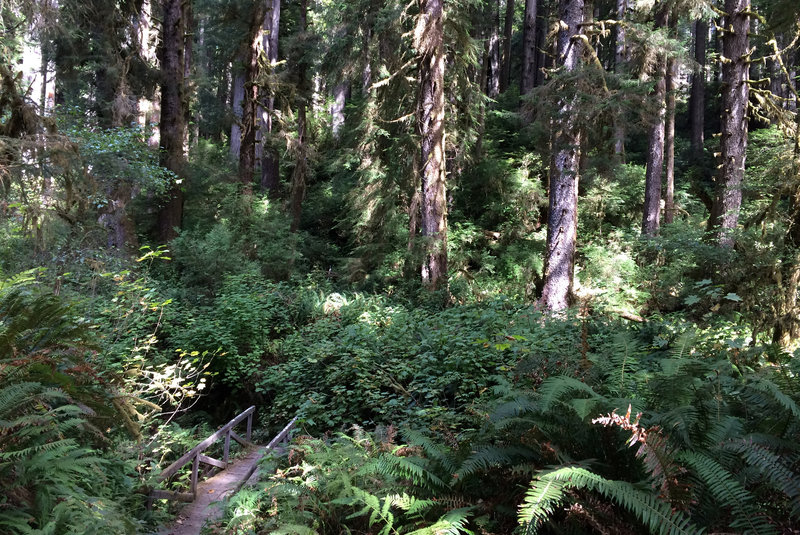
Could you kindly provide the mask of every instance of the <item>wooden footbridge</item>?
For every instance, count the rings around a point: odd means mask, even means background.
[[[161,472],[157,479],[161,483],[169,482],[183,467],[191,462],[192,466],[188,492],[153,489],[149,496],[149,504],[158,499],[176,500],[189,503],[181,512],[173,525],[157,532],[161,535],[198,535],[203,525],[209,520],[216,520],[222,512],[216,503],[236,493],[253,475],[257,468],[259,460],[267,453],[275,450],[288,440],[288,436],[295,425],[297,418],[292,419],[266,446],[259,446],[251,443],[252,419],[256,407],[251,406],[207,438],[202,441]],[[230,459],[230,448],[232,440],[242,445],[248,453],[232,463]],[[210,457],[203,453],[220,440],[224,440],[221,460]],[[200,482],[201,463],[211,467],[211,477]],[[234,428],[246,420],[246,429],[244,438],[235,432]]]

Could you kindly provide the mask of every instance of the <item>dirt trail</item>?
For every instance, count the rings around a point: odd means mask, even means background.
[[[220,501],[238,491],[239,489],[254,472],[259,461],[265,453],[266,448],[260,447],[251,451],[244,457],[237,460],[231,466],[197,485],[197,498],[191,503],[187,504],[177,517],[173,524],[159,531],[157,535],[198,535],[206,521],[218,519],[222,513]]]

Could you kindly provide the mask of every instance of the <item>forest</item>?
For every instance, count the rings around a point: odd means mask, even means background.
[[[289,444],[261,459],[257,482],[226,498],[201,533],[262,534],[800,534],[800,179],[800,1],[783,0],[0,0],[0,534],[27,535],[163,533],[181,506],[152,492],[194,489],[191,463],[167,479],[168,466],[244,409],[256,406],[251,441],[262,445],[297,416]]]

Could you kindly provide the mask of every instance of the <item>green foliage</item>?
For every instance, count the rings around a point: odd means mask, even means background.
[[[339,533],[343,531],[368,530],[385,535],[407,533],[423,534],[446,533],[450,534],[473,533],[466,528],[472,508],[455,508],[433,499],[432,489],[442,489],[440,480],[419,464],[422,460],[408,455],[408,447],[394,445],[394,428],[386,428],[382,441],[355,428],[352,436],[338,435],[329,441],[299,439],[291,447],[288,458],[267,460],[270,471],[277,469],[276,473],[262,481],[256,490],[247,490],[229,501],[221,527],[241,533],[256,533],[266,529],[272,533]]]
[[[108,442],[96,424],[107,425],[114,412],[108,410],[110,394],[98,379],[91,361],[85,326],[75,321],[71,310],[58,298],[39,293],[31,286],[32,277],[21,277],[3,284],[0,290],[0,486],[4,489],[0,514],[0,523],[4,532],[12,534],[111,533],[134,533],[137,525],[123,512],[134,483],[124,471],[126,465],[116,466],[97,447]]]
[[[257,391],[273,397],[273,408],[281,420],[298,412],[312,425],[326,428],[346,426],[353,422],[366,426],[402,422],[436,422],[448,426],[468,419],[461,411],[467,410],[501,376],[507,374],[519,355],[541,342],[543,347],[560,344],[554,332],[534,328],[537,314],[528,307],[503,300],[436,311],[391,304],[379,297],[358,297],[329,303],[324,316],[288,335],[277,345],[279,362],[258,380]],[[502,336],[510,323],[517,325],[525,333],[536,332],[527,340]]]
[[[646,525],[651,533],[675,535],[694,534],[701,532],[682,513],[672,513],[668,504],[660,501],[650,493],[636,488],[631,484],[620,481],[609,481],[581,467],[566,467],[538,473],[520,508],[519,518],[525,529],[525,533],[537,533],[542,522],[553,513],[555,508],[563,499],[566,489],[585,489],[597,492],[633,513],[642,523]]]
[[[80,166],[91,170],[90,172],[104,187],[90,199],[95,208],[100,209],[109,201],[107,196],[111,188],[118,187],[119,182],[125,182],[133,189],[142,194],[158,195],[164,193],[177,178],[171,171],[159,166],[157,152],[147,145],[148,133],[137,127],[133,126],[104,129],[88,126],[81,110],[77,108],[65,108],[61,107],[58,116],[60,132],[76,145],[77,151],[75,155],[81,159]]]

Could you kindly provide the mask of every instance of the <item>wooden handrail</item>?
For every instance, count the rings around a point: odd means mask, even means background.
[[[289,433],[293,428],[299,416],[295,416],[270,442],[266,447],[267,450],[272,450],[278,443],[285,441]]]
[[[252,446],[251,440],[252,422],[255,406],[251,406],[233,419],[224,426],[194,447],[176,461],[163,470],[157,478],[158,481],[164,481],[173,475],[185,465],[192,461],[192,471],[190,479],[190,493],[167,491],[157,489],[151,490],[149,504],[155,499],[174,499],[182,501],[192,501],[196,496],[199,473],[199,463],[204,463],[224,470],[228,465],[231,438],[244,446]],[[274,437],[266,447],[267,450],[272,449],[279,443],[285,441],[297,420],[296,416]],[[223,457],[222,461],[203,455],[204,451],[224,435]],[[246,434],[244,439],[232,430],[237,425],[247,418]]]
[[[229,434],[232,428],[246,418],[248,418],[248,424],[246,440],[249,442],[250,438],[251,422],[252,416],[255,410],[255,406],[251,406],[233,419],[213,434],[201,442],[161,472],[157,479],[163,481],[176,473],[181,468],[218,440],[224,433],[226,436],[226,447],[230,441]],[[226,457],[222,462],[228,462]]]

